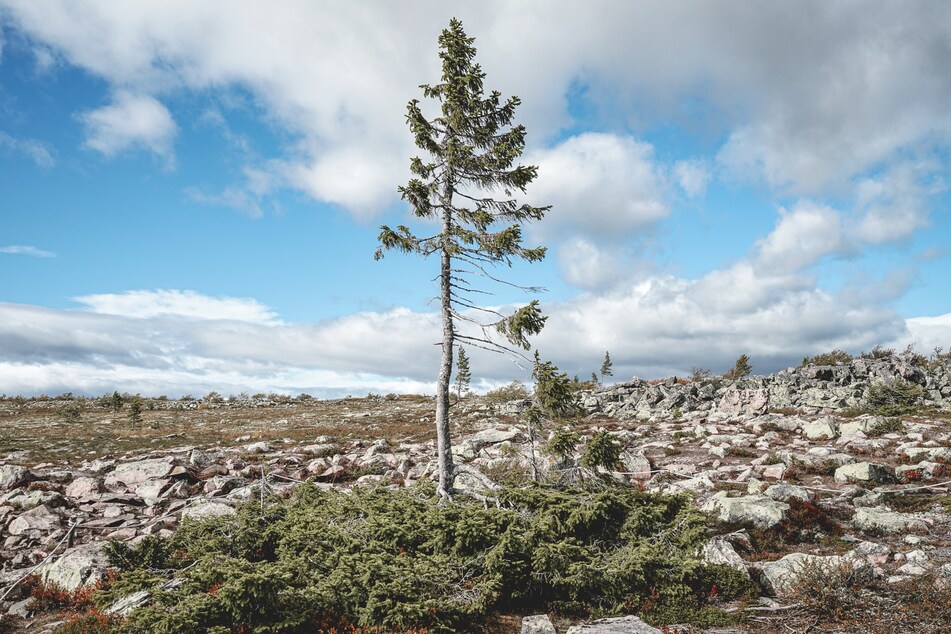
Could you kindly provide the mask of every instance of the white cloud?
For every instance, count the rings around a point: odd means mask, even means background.
[[[140,290],[114,294],[95,294],[73,298],[93,313],[114,315],[140,319],[161,316],[174,316],[206,320],[231,320],[261,324],[275,323],[277,315],[267,307],[252,299],[224,297],[223,298],[211,297],[189,290],[159,290],[151,291]]]
[[[910,344],[923,354],[930,354],[936,347],[940,347],[946,352],[951,350],[951,312],[939,316],[917,317],[907,320],[908,331],[906,335],[895,340],[891,345],[897,349],[901,349]]]
[[[178,129],[168,109],[153,97],[121,92],[114,96],[113,104],[86,112],[79,117],[86,129],[85,146],[95,150],[110,158],[130,149],[144,149],[164,159],[169,166],[174,165],[173,141]]]
[[[56,161],[47,145],[34,139],[17,139],[0,130],[0,148],[5,148],[26,155],[38,167],[45,169],[51,168],[55,165]]]
[[[518,118],[527,125],[534,150],[573,125],[566,96],[569,86],[580,84],[602,126],[700,125],[706,138],[727,138],[719,162],[741,178],[761,179],[784,194],[807,196],[835,192],[871,170],[926,142],[947,146],[951,131],[948,37],[951,5],[936,3],[814,3],[804,7],[719,1],[696,6],[661,1],[562,3],[545,12],[507,1],[423,3],[283,3],[277,8],[250,1],[133,3],[118,8],[108,0],[87,2],[1,0],[11,24],[67,62],[103,78],[114,91],[157,96],[179,90],[247,89],[264,110],[266,118],[302,141],[277,159],[287,162],[291,185],[319,199],[355,208],[362,217],[394,196],[398,170],[405,169],[409,137],[403,118],[406,100],[418,96],[417,84],[438,79],[435,39],[452,14],[460,17],[477,40],[479,58],[488,75],[487,86],[524,99]],[[699,182],[681,180],[681,185],[698,192]]]
[[[560,266],[565,280],[576,287],[588,290],[594,290],[626,281],[627,275],[623,267],[624,258],[618,249],[603,249],[583,237],[575,237],[560,245],[558,250]]]
[[[673,167],[673,173],[681,190],[690,198],[698,198],[703,197],[712,178],[709,168],[702,161],[696,160],[691,160],[687,161],[677,161]]]
[[[627,137],[598,133],[585,133],[568,139],[550,150],[539,151],[529,157],[528,162],[539,165],[539,175],[529,191],[535,204],[552,204],[552,209],[546,215],[544,225],[537,228],[538,232],[568,231],[601,238],[623,238],[667,216],[669,208],[665,199],[666,181],[660,169],[654,164],[653,146]]]
[[[12,245],[8,246],[0,247],[0,253],[19,255],[25,255],[42,258],[53,258],[57,255],[53,252],[26,245]]]
[[[824,256],[842,251],[845,247],[840,226],[841,222],[839,215],[833,208],[808,201],[800,201],[790,210],[781,209],[778,225],[768,236],[757,243],[758,250],[757,263],[769,271],[794,271],[818,262]]]
[[[314,324],[281,322],[271,310],[250,299],[207,297],[190,291],[140,291],[131,293],[80,298],[84,310],[60,310],[0,302],[0,393],[78,391],[101,394],[116,389],[155,394],[256,391],[305,391],[320,395],[390,391],[432,392],[438,360],[439,320],[435,313],[419,313],[402,308],[381,312],[363,312]],[[794,278],[758,279],[742,268],[694,281],[671,277],[649,277],[636,284],[543,306],[550,317],[537,342],[543,356],[555,360],[565,371],[586,375],[599,363],[605,349],[610,350],[619,380],[635,373],[644,376],[688,373],[693,365],[725,370],[740,353],[750,354],[759,373],[794,365],[805,354],[837,347],[857,351],[912,334],[929,343],[945,336],[947,322],[905,321],[886,308],[868,304],[852,305],[835,296],[802,285]],[[475,379],[491,384],[529,376],[507,358],[470,349]],[[927,338],[920,334],[925,326],[935,330]]]
[[[925,169],[922,165],[905,162],[895,166],[882,176],[863,179],[856,187],[857,209],[859,220],[855,233],[860,239],[873,244],[880,244],[908,238],[916,229],[927,226],[928,198],[930,193],[922,180]]]

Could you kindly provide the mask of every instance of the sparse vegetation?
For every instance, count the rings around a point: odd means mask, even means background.
[[[852,355],[840,349],[835,349],[829,352],[820,354],[810,357],[804,357],[801,366],[812,365],[818,365],[825,366],[849,363],[853,359]]]
[[[735,362],[733,367],[723,375],[726,380],[737,380],[749,376],[752,372],[752,367],[749,356],[743,353]]]
[[[871,384],[867,391],[865,399],[868,410],[884,416],[898,416],[915,412],[918,408],[924,394],[923,388],[919,385],[906,380],[897,379],[892,381],[875,383]]]

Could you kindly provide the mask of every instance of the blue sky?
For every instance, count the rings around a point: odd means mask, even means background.
[[[540,167],[525,200],[554,207],[544,220],[527,229],[529,240],[550,247],[545,263],[503,271],[515,281],[548,288],[539,298],[550,317],[538,349],[571,374],[588,375],[610,349],[618,378],[687,373],[694,365],[724,371],[740,353],[750,353],[756,372],[771,372],[835,347],[857,352],[881,345],[951,346],[949,176],[951,141],[951,8],[940,2],[895,3],[810,2],[751,6],[737,2],[548,3],[446,2],[282,3],[277,9],[252,2],[85,3],[0,1],[0,393],[135,391],[153,394],[278,391],[331,395],[432,390],[439,330],[431,305],[436,262],[392,254],[374,262],[378,225],[409,222],[396,192],[416,151],[403,120],[407,100],[421,97],[418,84],[438,81],[436,37],[454,15],[475,39],[488,88],[523,98],[517,119],[529,129],[525,160]],[[509,359],[474,354],[474,379],[482,390],[527,375]],[[524,295],[494,287],[493,306],[526,301]]]

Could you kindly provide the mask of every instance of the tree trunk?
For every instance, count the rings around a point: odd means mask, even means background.
[[[441,347],[441,359],[436,392],[436,413],[437,447],[439,474],[439,494],[445,499],[450,498],[455,474],[451,446],[449,412],[450,402],[450,386],[453,358],[454,332],[451,305],[451,256],[445,246],[441,251],[441,312],[443,333]],[[443,234],[449,242],[451,228],[451,210],[443,208]],[[451,189],[448,195],[451,201]],[[447,189],[451,186],[447,183]]]

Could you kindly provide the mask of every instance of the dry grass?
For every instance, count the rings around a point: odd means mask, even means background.
[[[0,400],[0,456],[14,454],[16,461],[33,464],[47,462],[76,464],[99,457],[168,450],[185,446],[209,447],[238,445],[265,439],[271,442],[312,443],[317,436],[330,436],[339,441],[384,438],[392,442],[427,442],[435,437],[432,398],[410,395],[406,396],[294,401],[266,407],[249,407],[238,404],[221,404],[214,407],[194,407],[193,403],[174,401],[146,401],[141,423],[130,423],[125,409],[117,414],[107,407],[86,401],[80,418],[68,420],[61,415],[62,402]],[[488,419],[504,424],[513,422],[509,417],[492,415],[476,401],[453,411],[456,431],[463,432]]]

